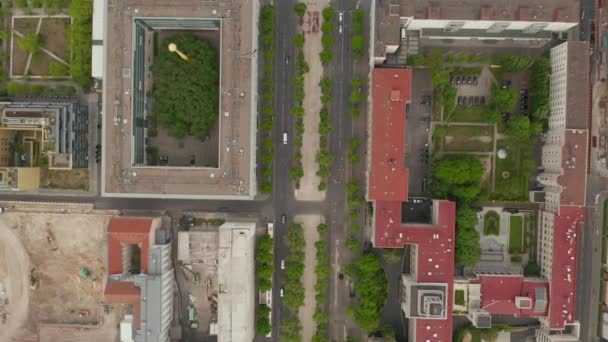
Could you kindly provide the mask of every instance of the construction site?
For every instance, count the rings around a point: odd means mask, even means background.
[[[113,213],[107,212],[96,212],[89,208],[31,208],[23,209],[18,206],[6,206],[1,209],[0,230],[0,341],[113,341],[118,333],[118,324],[110,308],[102,305],[104,298],[104,288],[107,277],[106,262],[107,247],[106,228]]]
[[[245,341],[253,340],[254,334],[254,326],[253,322],[254,312],[254,250],[255,222],[230,222],[224,223],[222,219],[214,219],[196,218],[189,223],[184,221],[178,234],[177,249],[178,266],[176,270],[180,296],[180,308],[182,320],[187,326],[183,336],[186,340],[203,341],[217,335],[218,340]]]

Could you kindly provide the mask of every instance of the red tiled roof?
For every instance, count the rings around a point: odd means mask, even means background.
[[[141,289],[130,282],[108,281],[104,292],[105,300],[110,303],[115,304],[132,304],[133,308],[134,324],[136,329],[139,329],[141,317],[140,311],[141,307]]]
[[[586,211],[585,207],[571,206],[560,206],[560,212],[554,216],[553,239],[553,252],[552,277],[550,287],[551,300],[549,304],[549,321],[551,329],[562,329],[566,323],[572,323],[574,320],[577,265],[577,247],[579,232],[579,226],[584,223]]]
[[[109,274],[119,274],[123,273],[122,251],[122,244],[141,245],[141,269],[143,273],[147,273],[148,267],[148,249],[151,242],[151,231],[153,228],[153,223],[154,219],[150,218],[118,217],[111,218],[108,228],[108,268]]]
[[[372,76],[372,93],[373,99],[371,159],[368,194],[368,198],[372,200],[397,201],[405,201],[408,196],[407,186],[408,178],[408,172],[405,166],[405,114],[406,102],[410,101],[411,95],[411,69],[374,69]]]
[[[565,143],[562,149],[562,164],[563,174],[558,178],[558,182],[562,187],[560,202],[562,205],[571,206],[585,205],[586,190],[585,192],[587,169],[587,161],[588,155],[587,151],[588,145],[588,131],[576,129],[572,130],[565,130]]]
[[[154,219],[152,218],[130,217],[115,217],[111,219],[108,228],[108,233],[149,233]]]
[[[394,248],[401,247],[405,244],[417,244],[417,282],[422,283],[444,283],[448,284],[447,295],[447,319],[443,320],[429,319],[417,319],[416,326],[416,341],[452,341],[452,302],[454,262],[455,203],[448,200],[435,201],[438,221],[436,225],[419,225],[413,224],[401,225],[401,202],[376,201],[375,214],[374,246],[382,248]]]
[[[534,281],[527,279],[520,275],[479,275],[477,280],[472,280],[471,283],[476,283],[480,284],[481,300],[481,308],[487,311],[491,314],[506,314],[524,317],[529,316],[535,317],[546,316],[547,312],[537,313],[534,312],[535,292],[536,287],[545,287],[548,295],[549,284],[545,281]],[[515,297],[528,297],[532,301],[530,309],[523,309],[517,308],[515,301]]]
[[[374,69],[372,76],[373,87],[372,92],[373,99],[371,160],[369,180],[368,198],[376,203],[374,213],[375,218],[374,245],[381,248],[400,248],[407,244],[417,245],[417,283],[444,283],[448,285],[447,294],[447,319],[416,319],[416,341],[443,341],[447,342],[452,340],[452,302],[454,262],[455,203],[443,200],[434,202],[437,220],[434,225],[413,224],[401,225],[401,204],[408,199],[408,172],[405,166],[404,154],[405,144],[405,112],[406,104],[411,98],[411,69]]]

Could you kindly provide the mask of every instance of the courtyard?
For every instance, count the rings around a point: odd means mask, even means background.
[[[13,16],[12,21],[10,56],[10,78],[70,78],[70,60],[68,42],[70,32],[71,18],[67,16]]]
[[[488,270],[501,268],[505,271],[522,270],[524,266],[533,259],[533,240],[535,225],[535,214],[528,212],[512,212],[500,207],[483,207],[478,214],[478,223],[476,229],[480,236],[480,244],[482,252],[479,268]]]
[[[484,168],[481,184],[480,200],[500,202],[528,202],[528,187],[534,179],[536,169],[534,153],[538,134],[542,131],[543,107],[531,102],[530,98],[535,95],[534,88],[543,91],[537,98],[544,96],[544,86],[535,80],[546,79],[546,59],[542,57],[533,57],[514,55],[482,55],[473,53],[459,54],[452,52],[445,53],[438,50],[433,50],[414,59],[412,63],[415,67],[433,63],[427,72],[441,76],[433,90],[432,123],[432,151],[436,158],[452,155],[470,154],[479,159]]]

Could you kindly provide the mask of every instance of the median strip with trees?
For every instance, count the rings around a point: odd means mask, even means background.
[[[263,52],[262,83],[261,81],[260,112],[259,127],[261,132],[260,153],[260,174],[259,191],[264,194],[272,193],[272,186],[274,151],[274,141],[272,136],[272,132],[274,127],[274,110],[273,106],[274,94],[274,69],[275,57],[274,44],[275,40],[274,31],[275,29],[274,24],[275,10],[272,5],[266,5],[262,7],[260,16],[261,48]]]
[[[305,241],[303,228],[301,224],[297,223],[292,223],[289,228],[284,241],[289,251],[285,260],[285,278],[283,290],[284,290],[283,304],[289,309],[289,313],[283,319],[281,323],[281,341],[301,341],[302,335],[302,328],[301,323],[298,318],[298,310],[304,303],[304,287],[302,283],[302,276],[304,272],[304,265],[306,241]]]

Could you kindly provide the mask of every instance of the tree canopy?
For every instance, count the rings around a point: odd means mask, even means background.
[[[265,235],[258,239],[256,255],[255,257],[256,261],[257,283],[259,289],[263,291],[268,290],[272,288],[271,278],[274,270],[273,261],[274,260],[273,253],[273,239],[269,235]]]
[[[348,272],[355,280],[355,292],[359,299],[358,303],[351,309],[357,324],[365,331],[369,333],[377,330],[380,326],[380,313],[385,303],[387,295],[387,281],[385,273],[381,265],[380,258],[376,255],[372,253],[365,253],[353,264],[348,268]]]
[[[303,17],[306,12],[307,8],[306,4],[298,2],[299,3],[294,4],[294,10],[297,14],[299,17]]]
[[[20,37],[17,42],[18,46],[26,52],[35,54],[39,53],[42,47],[43,40],[41,35],[34,32],[29,32]]]
[[[477,157],[470,155],[454,155],[436,161],[433,168],[433,174],[434,180],[432,184],[432,191],[434,196],[441,197],[448,197],[459,201],[466,202],[476,199],[481,190],[480,183],[480,179],[483,173],[483,166]]]
[[[202,139],[206,138],[218,119],[219,87],[218,56],[215,48],[209,43],[189,34],[181,34],[169,38],[164,41],[154,63],[154,86],[155,114],[158,119],[158,123],[169,130],[170,134],[178,138],[192,136]],[[169,51],[166,47],[173,42],[183,53],[189,57],[189,61],[182,60],[178,54]]]
[[[257,334],[264,336],[268,335],[271,331],[271,326],[269,317],[270,309],[267,305],[261,304],[258,307],[258,317],[256,325],[256,330]]]
[[[456,226],[456,243],[455,254],[456,262],[462,265],[471,267],[478,263],[481,255],[480,240],[479,233],[475,230],[478,220],[477,213],[467,205],[459,205],[457,209]]]
[[[494,86],[492,90],[491,101],[491,107],[492,109],[500,112],[509,111],[513,108],[517,100],[517,93],[512,89],[504,89],[497,86]]]

